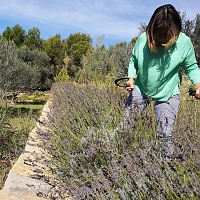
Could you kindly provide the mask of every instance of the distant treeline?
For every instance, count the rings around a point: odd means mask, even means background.
[[[6,91],[49,90],[53,82],[58,81],[68,81],[87,82],[96,79],[100,80],[104,79],[108,76],[112,78],[122,76],[126,76],[128,64],[131,54],[132,49],[136,41],[138,36],[133,36],[132,40],[128,45],[125,41],[106,48],[103,43],[104,35],[101,36],[93,43],[91,36],[87,34],[78,32],[74,34],[70,34],[69,37],[63,39],[59,33],[45,40],[41,38],[40,30],[36,27],[34,27],[27,32],[18,24],[13,27],[7,27],[0,36],[0,69],[0,88]],[[196,56],[200,64],[200,16],[198,13],[193,21],[186,18],[186,13],[182,13],[183,32],[187,34],[191,39],[194,45]],[[146,23],[141,23],[139,30],[139,35],[146,30]]]

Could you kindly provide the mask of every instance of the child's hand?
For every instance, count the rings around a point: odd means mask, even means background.
[[[127,91],[132,91],[134,88],[134,79],[133,78],[129,78],[129,79],[126,84],[126,87],[125,87]]]
[[[198,88],[197,87],[196,92],[194,97],[197,99],[200,99],[200,88]]]

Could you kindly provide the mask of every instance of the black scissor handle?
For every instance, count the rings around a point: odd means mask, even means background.
[[[119,82],[122,80],[127,80],[128,82],[129,78],[125,77],[123,78],[119,78],[114,81],[117,86],[122,87],[127,87],[127,84],[120,85]]]

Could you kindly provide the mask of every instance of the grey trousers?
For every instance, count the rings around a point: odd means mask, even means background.
[[[161,150],[161,154],[162,156],[171,157],[173,153],[173,148],[174,150],[172,138],[173,138],[173,128],[177,113],[178,113],[178,109],[180,100],[180,95],[178,94],[169,98],[168,101],[164,102],[159,102],[155,101],[154,106],[154,110],[156,118],[157,126],[157,136]],[[146,107],[150,104],[151,100],[152,99],[142,96],[135,88],[130,94],[126,103],[125,114],[124,123],[124,127],[132,127],[136,126],[137,122],[137,119]]]

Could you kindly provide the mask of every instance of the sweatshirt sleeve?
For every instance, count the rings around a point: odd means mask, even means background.
[[[138,37],[138,40],[137,40],[135,45],[132,51],[132,57],[130,58],[128,70],[128,78],[136,78],[138,70],[138,62],[137,57],[138,51],[139,39]]]
[[[186,74],[193,84],[198,83],[196,82],[200,82],[200,69],[197,64],[197,60],[196,59],[193,45],[190,39],[189,38],[186,45],[187,47],[187,53],[183,62],[184,63],[182,63]]]

